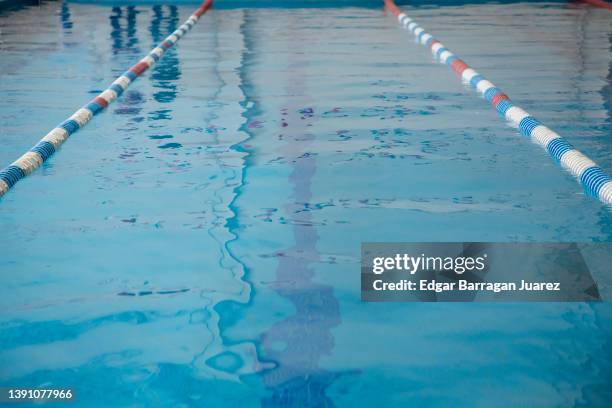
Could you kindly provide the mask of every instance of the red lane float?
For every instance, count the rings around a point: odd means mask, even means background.
[[[94,116],[102,111],[125,91],[133,81],[155,64],[163,55],[171,47],[195,25],[199,19],[212,5],[212,0],[206,0],[200,6],[184,23],[146,56],[119,77],[105,90],[50,132],[31,149],[10,165],[0,171],[0,198],[20,180],[28,175],[43,164],[46,160],[54,154],[70,135],[87,124]]]
[[[575,177],[585,189],[587,193],[598,198],[607,205],[612,205],[612,179],[590,159],[576,149],[568,142],[554,131],[543,125],[523,109],[513,104],[509,97],[493,84],[469,66],[455,55],[442,44],[399,9],[392,0],[384,0],[385,8],[396,17],[401,26],[409,30],[416,38],[419,43],[429,48],[436,59],[442,63],[448,65],[460,78],[468,83],[475,89],[503,116],[511,123],[518,128],[523,136],[528,137],[535,143],[545,148],[552,158]]]

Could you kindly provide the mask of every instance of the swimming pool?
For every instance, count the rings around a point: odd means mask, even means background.
[[[0,385],[75,387],[78,405],[325,406],[391,406],[400,402],[431,406],[463,405],[604,406],[611,400],[611,304],[366,304],[359,301],[359,246],[362,241],[612,241],[612,212],[585,194],[572,178],[502,119],[378,7],[240,8],[221,6],[208,12],[195,28],[102,114],[77,133],[43,167],[18,185],[0,201],[0,272]],[[404,7],[443,42],[610,173],[612,169],[611,12],[557,3],[462,4]],[[0,164],[10,163],[178,27],[194,9],[194,5],[141,5],[46,2],[0,12],[0,81]],[[599,290],[609,290],[610,277],[602,276]]]

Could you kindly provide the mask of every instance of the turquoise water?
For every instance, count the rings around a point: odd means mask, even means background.
[[[43,168],[18,184],[0,203],[0,386],[74,387],[78,406],[395,406],[609,406],[612,399],[612,305],[608,304],[364,304],[359,301],[359,254],[361,241],[612,241],[612,212],[590,197],[539,148],[523,138],[478,97],[378,8],[275,9],[213,9],[185,38],[104,113],[74,135]],[[405,8],[413,18],[545,124],[556,130],[610,173],[612,169],[611,12],[551,3],[521,3]],[[118,6],[46,2],[41,5],[0,12],[0,167],[8,164],[140,58],[191,14],[193,6]],[[596,276],[603,294],[610,288],[611,276]]]

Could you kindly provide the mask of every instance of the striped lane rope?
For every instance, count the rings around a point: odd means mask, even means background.
[[[583,186],[587,194],[597,197],[605,204],[612,205],[612,179],[599,167],[594,162],[572,146],[569,142],[552,130],[542,124],[524,110],[513,104],[507,95],[460,59],[442,44],[399,9],[392,0],[384,0],[385,6],[398,20],[401,26],[409,30],[416,38],[419,43],[429,48],[436,59],[442,63],[448,65],[461,78],[468,83],[482,95],[500,114],[517,127],[522,135],[530,138],[535,143],[543,147],[553,159],[572,174]]]
[[[163,54],[177,43],[197,22],[200,18],[212,6],[212,0],[206,0],[200,6],[185,22],[147,55],[118,78],[105,90],[42,138],[35,146],[10,165],[0,171],[0,198],[20,180],[42,165],[50,156],[54,154],[70,135],[86,125],[93,117],[102,111],[123,93],[130,85],[136,79],[162,58]]]

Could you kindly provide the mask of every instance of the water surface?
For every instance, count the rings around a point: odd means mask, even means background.
[[[612,213],[590,197],[539,148],[520,136],[478,97],[378,8],[212,9],[180,43],[101,115],[76,134],[42,168],[13,189],[0,203],[0,385],[75,387],[81,406],[395,406],[609,406],[612,365],[611,304],[364,304],[359,301],[359,250],[362,241],[612,241]],[[538,118],[612,173],[611,12],[546,3],[404,8],[421,24]],[[0,164],[8,164],[140,58],[190,15],[193,6],[107,5],[44,3],[0,13]],[[610,284],[610,276],[600,276],[600,285]]]

